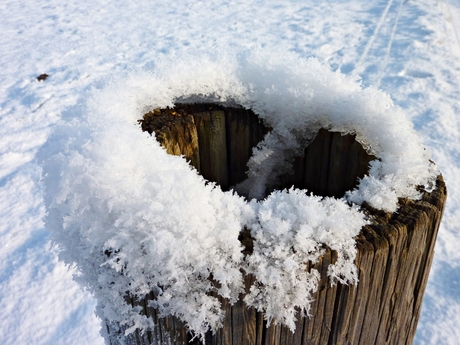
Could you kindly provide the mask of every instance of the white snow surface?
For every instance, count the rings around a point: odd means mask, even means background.
[[[349,76],[353,83],[359,74],[365,87],[374,85],[385,91],[410,119],[444,176],[450,192],[436,248],[436,253],[415,342],[419,344],[456,344],[459,337],[460,282],[459,221],[460,126],[457,119],[459,111],[460,31],[460,4],[457,0],[421,1],[325,1],[320,3],[307,1],[140,1],[123,5],[111,0],[85,4],[71,0],[64,3],[54,0],[42,0],[17,2],[6,0],[0,4],[1,87],[0,98],[0,186],[2,250],[0,256],[0,304],[2,308],[0,342],[4,344],[101,344],[100,321],[94,316],[95,300],[86,292],[82,292],[72,278],[75,267],[66,268],[57,258],[57,252],[50,244],[50,238],[42,222],[45,212],[38,165],[34,157],[38,149],[47,139],[55,123],[80,99],[86,99],[88,89],[106,77],[124,78],[155,67],[158,54],[172,57],[174,53],[190,50],[234,51],[260,49],[281,53],[293,52],[305,61],[311,56]],[[35,79],[42,72],[51,76],[40,83]],[[132,136],[143,136],[133,129]]]

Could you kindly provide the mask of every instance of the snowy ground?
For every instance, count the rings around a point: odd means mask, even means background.
[[[263,46],[278,51],[291,50],[303,57],[314,56],[347,74],[359,73],[365,86],[374,85],[391,94],[396,103],[403,107],[430,149],[447,182],[449,198],[436,249],[436,254],[415,344],[456,344],[460,338],[460,254],[460,236],[456,226],[460,221],[460,188],[456,177],[460,176],[460,124],[458,120],[460,84],[460,0],[432,0],[338,1],[254,0],[164,1],[140,0],[134,3],[123,3],[113,0],[102,0],[86,4],[77,1],[39,0],[14,1],[5,0],[0,3],[0,154],[0,311],[0,344],[103,344],[99,333],[100,323],[93,315],[95,302],[72,281],[72,271],[58,262],[41,219],[44,211],[39,182],[40,174],[33,157],[64,110],[77,102],[98,79],[146,66],[159,54],[168,54],[189,49],[237,49]],[[39,82],[35,78],[42,73],[50,74],[47,80]]]

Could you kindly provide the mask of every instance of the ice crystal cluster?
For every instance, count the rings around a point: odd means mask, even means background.
[[[357,283],[355,236],[368,221],[358,206],[365,202],[377,209],[395,212],[398,197],[419,198],[418,185],[431,186],[437,173],[413,128],[401,109],[395,106],[388,95],[374,88],[363,88],[357,79],[331,70],[314,59],[301,59],[291,54],[270,54],[260,51],[240,54],[208,54],[194,53],[183,56],[157,58],[151,71],[130,72],[120,78],[101,82],[90,91],[80,105],[68,110],[39,154],[42,167],[47,213],[45,222],[61,252],[61,259],[79,270],[77,280],[97,298],[100,319],[125,326],[127,334],[137,329],[150,329],[154,323],[125,301],[126,294],[141,299],[152,291],[157,297],[153,305],[162,316],[175,315],[198,335],[220,327],[224,317],[217,294],[234,303],[243,289],[243,273],[255,275],[255,282],[244,299],[247,306],[263,311],[269,321],[286,324],[294,331],[296,318],[309,313],[311,294],[317,289],[319,274],[316,270],[307,271],[306,262],[318,260],[326,246],[338,253],[338,260],[329,267],[328,274],[332,282]],[[206,181],[181,157],[169,155],[151,136],[141,131],[137,122],[147,112],[156,108],[171,107],[180,102],[213,102],[229,106],[240,106],[251,109],[273,129],[256,148],[248,164],[248,179],[235,188],[243,189],[251,196],[248,200]],[[366,150],[379,158],[371,162],[369,174],[359,181],[359,185],[339,199],[311,195],[308,191],[294,189],[275,191],[263,199],[265,190],[275,177],[289,168],[287,162],[300,152],[320,128],[354,134]],[[244,257],[238,235],[246,226],[254,239],[254,253]]]

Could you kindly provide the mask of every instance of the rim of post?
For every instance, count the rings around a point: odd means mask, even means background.
[[[157,60],[155,74],[136,74],[92,92],[83,108],[75,108],[73,115],[62,120],[40,152],[47,210],[46,226],[62,250],[62,258],[81,272],[80,280],[98,299],[98,316],[107,322],[108,337],[114,344],[124,339],[142,344],[173,336],[184,342],[186,330],[192,330],[205,341],[228,343],[228,337],[220,331],[230,324],[239,325],[251,317],[251,342],[270,344],[309,339],[317,343],[335,344],[345,340],[363,344],[385,339],[411,341],[416,325],[446,194],[440,174],[402,110],[393,105],[389,96],[373,88],[364,89],[350,77],[331,71],[314,59],[304,60],[290,54],[275,56],[257,53],[220,59],[210,56],[185,56],[175,61]],[[137,122],[146,113],[185,103],[213,103],[215,108],[202,111],[203,116],[187,116],[178,126],[185,129],[192,120],[195,132],[183,132],[184,141],[172,135],[171,153],[188,155],[203,175],[218,181],[223,189],[207,181],[182,158],[167,154],[160,144],[138,129]],[[360,152],[357,159],[344,155],[342,161],[370,167],[354,187],[342,186],[335,177],[343,171],[351,172],[356,166],[335,165],[344,146]],[[329,177],[319,190],[325,189],[323,197],[308,194],[303,189],[314,174],[324,157]],[[237,169],[238,180],[233,181],[232,151],[243,152],[248,161],[247,176]],[[257,119],[232,122],[224,109],[251,109]],[[252,252],[245,251],[239,240],[246,229],[252,239]],[[243,148],[227,137],[228,130],[245,136]],[[208,140],[206,153],[196,152],[193,145]],[[167,134],[158,134],[158,139],[166,141],[173,129]],[[363,290],[371,293],[368,299],[359,299]],[[224,191],[233,185],[240,195]],[[320,153],[305,152],[312,144]],[[299,188],[278,190],[291,183]],[[391,327],[403,319],[405,327]],[[230,322],[223,314],[232,309]],[[406,263],[405,269],[398,271],[398,263]],[[226,164],[210,164],[219,158]],[[338,146],[337,154],[325,159]],[[311,313],[312,319],[297,318]],[[257,126],[260,120],[269,130]],[[300,169],[304,179],[296,180]],[[232,340],[242,336],[235,331]],[[239,297],[245,292],[244,304]],[[270,324],[265,333],[260,330]]]

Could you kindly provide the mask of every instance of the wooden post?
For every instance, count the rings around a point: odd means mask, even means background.
[[[443,179],[439,175],[435,191],[423,193],[423,199],[416,201],[401,198],[399,210],[392,214],[377,210],[367,205],[362,206],[372,217],[372,224],[363,227],[356,239],[358,254],[355,262],[359,271],[359,283],[355,286],[338,285],[332,286],[327,276],[328,265],[336,261],[337,253],[327,248],[323,257],[314,265],[309,262],[309,268],[318,270],[322,277],[311,308],[312,318],[299,318],[295,334],[283,326],[267,325],[263,314],[245,306],[241,299],[233,306],[220,297],[226,316],[223,327],[214,334],[208,333],[205,339],[206,345],[302,345],[312,344],[327,345],[411,344],[414,337],[423,297],[433,257],[435,242],[446,198],[446,189]],[[239,108],[226,108],[211,104],[178,105],[173,109],[156,110],[145,115],[141,122],[143,130],[156,133],[156,137],[169,153],[183,155],[207,179],[218,183],[225,190],[246,178],[246,164],[253,148],[270,129],[263,125],[252,111]],[[363,177],[367,172],[369,162],[376,158],[367,154],[353,136],[329,132],[323,129],[305,150],[304,155],[294,161],[294,174],[282,176],[278,188],[296,187],[309,190],[318,195],[339,197],[356,186],[359,177]],[[142,305],[145,316],[152,317],[157,327],[152,331],[144,332],[136,331],[129,340],[134,344],[167,343],[182,345],[190,344],[192,336],[187,333],[183,323],[173,317],[160,318],[154,309],[146,306],[155,297],[151,294],[141,301],[129,301],[134,305]],[[252,242],[249,231],[242,229],[240,239],[245,247],[245,255],[252,252]],[[246,294],[255,277],[245,276]],[[197,339],[191,344],[201,344]]]

